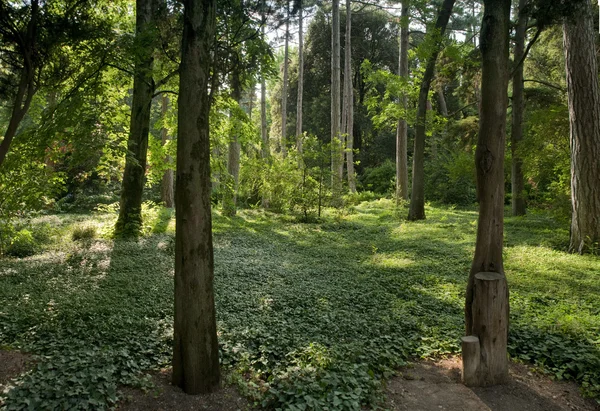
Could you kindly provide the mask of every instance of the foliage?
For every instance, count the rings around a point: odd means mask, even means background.
[[[31,231],[26,229],[22,229],[13,236],[9,245],[5,250],[5,254],[10,256],[17,257],[21,258],[26,257],[33,255],[37,251],[38,247],[36,242]]]
[[[363,189],[379,194],[388,194],[394,191],[395,184],[396,166],[391,160],[386,160],[384,163],[378,166],[370,168],[365,168],[363,173],[359,179],[360,184]]]
[[[440,152],[438,156],[430,160],[426,165],[427,176],[429,176],[425,183],[425,189],[427,198],[447,204],[464,205],[472,205],[476,200],[476,178],[474,157],[474,153],[470,151],[447,151],[445,150]]]
[[[275,409],[359,409],[381,403],[382,382],[410,359],[458,352],[463,328],[463,296],[472,256],[476,216],[475,211],[428,207],[428,220],[421,222],[398,221],[392,200],[378,200],[353,206],[353,213],[340,214],[327,209],[318,224],[297,224],[288,218],[261,211],[244,211],[232,219],[214,215],[215,281],[221,360],[227,374],[256,404]],[[113,408],[121,396],[118,385],[148,386],[143,372],[169,364],[172,343],[173,225],[167,223],[166,234],[148,234],[135,242],[108,240],[105,234],[88,248],[60,238],[70,238],[74,229],[83,223],[97,226],[99,233],[109,231],[117,215],[113,214],[63,215],[48,220],[58,234],[52,249],[32,259],[3,259],[0,280],[0,343],[38,354],[38,363],[30,373],[16,380],[2,398],[7,409],[26,409],[27,402],[36,401],[36,409],[71,408]],[[509,346],[511,355],[534,363],[556,377],[579,381],[586,394],[599,396],[598,298],[598,261],[593,257],[566,254],[569,226],[536,212],[524,217],[506,217],[506,270],[511,286],[511,324]]]
[[[71,239],[74,241],[88,241],[94,239],[96,236],[96,228],[93,226],[89,226],[81,225],[83,226],[78,226],[74,228],[71,234]]]

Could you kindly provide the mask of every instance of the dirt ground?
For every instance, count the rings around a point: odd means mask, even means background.
[[[552,381],[548,377],[535,372],[528,366],[512,363],[510,367],[511,381],[507,385],[484,388],[468,388],[460,383],[460,375],[461,361],[459,357],[436,361],[428,361],[417,363],[400,371],[400,375],[388,381],[386,389],[387,409],[402,411],[600,411],[600,406],[592,401],[581,397],[576,383]],[[210,395],[189,396],[170,384],[170,369],[153,375],[154,388],[147,392],[129,388],[123,388],[123,399],[117,409],[131,411],[146,410],[150,411],[191,410],[224,411],[247,410],[251,408],[249,403],[234,387],[226,387]],[[33,367],[31,356],[15,351],[0,350],[0,392],[4,389],[9,380]]]
[[[386,392],[388,400],[388,407],[393,410],[420,411],[575,411],[599,411],[600,406],[592,401],[581,397],[578,386],[574,383],[553,381],[546,376],[534,372],[531,368],[521,364],[511,363],[510,368],[511,381],[506,385],[484,388],[468,388],[460,383],[461,360],[458,356],[436,362],[421,362],[403,370],[401,375],[388,382]]]

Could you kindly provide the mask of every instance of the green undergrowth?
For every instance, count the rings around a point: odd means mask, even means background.
[[[350,409],[383,406],[382,385],[407,361],[458,352],[463,328],[463,297],[474,246],[477,212],[443,207],[428,207],[426,222],[405,222],[406,209],[396,211],[389,199],[361,203],[341,212],[329,210],[319,223],[301,224],[289,217],[256,211],[244,211],[234,218],[214,217],[215,279],[221,359],[229,379],[258,406],[273,409]],[[174,230],[171,212],[153,209],[146,213],[144,236],[136,241],[111,241],[110,228],[116,217],[114,213],[100,213],[84,216],[47,216],[56,233],[50,246],[42,253],[24,259],[0,259],[0,345],[36,354],[37,362],[34,369],[12,382],[11,388],[1,396],[5,409],[113,409],[120,399],[119,386],[149,387],[145,372],[169,365],[172,339]],[[600,397],[600,263],[596,257],[565,254],[569,228],[542,214],[506,219],[505,266],[511,291],[510,355],[533,363],[556,378],[577,380],[586,394]],[[73,242],[72,232],[93,226],[94,234]]]

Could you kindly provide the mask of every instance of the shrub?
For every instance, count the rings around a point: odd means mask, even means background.
[[[15,234],[5,252],[6,254],[11,256],[20,258],[27,257],[33,255],[37,251],[38,247],[33,235],[30,231],[26,229],[22,229]]]
[[[378,194],[387,194],[394,191],[394,184],[396,169],[395,164],[390,160],[386,160],[385,162],[378,166],[370,168],[365,168],[364,172],[360,180],[363,188]]]
[[[94,239],[96,236],[96,228],[92,226],[78,226],[73,229],[71,236],[73,241],[88,241]]]

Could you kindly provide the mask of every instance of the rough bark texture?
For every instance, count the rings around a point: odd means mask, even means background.
[[[565,51],[570,123],[571,176],[572,218],[569,252],[584,253],[592,247],[597,247],[600,240],[600,89],[598,81],[598,71],[595,50],[595,33],[593,28],[592,11],[589,0],[578,0],[573,2],[575,9],[574,17],[564,22],[564,47]]]
[[[501,329],[488,322],[497,315],[504,315],[498,307],[506,307],[506,318],[508,318],[508,287],[504,287],[504,292],[499,289],[496,300],[492,301],[486,300],[490,294],[486,294],[474,289],[475,275],[481,272],[497,273],[500,282],[505,281],[502,256],[503,242],[504,182],[504,159],[507,103],[510,8],[510,0],[485,0],[480,42],[482,57],[482,79],[481,90],[482,94],[478,142],[476,152],[477,187],[479,202],[479,215],[475,253],[468,281],[465,306],[466,335],[474,335],[480,339],[481,359],[488,358],[487,374],[478,378],[487,383],[502,382],[504,370],[501,359],[506,357],[506,349],[501,343],[489,345],[488,338],[499,340],[506,337]],[[484,328],[489,331],[497,329],[497,335],[484,334]],[[488,315],[486,310],[494,308],[494,312]],[[499,360],[490,363],[492,357]]]
[[[425,219],[424,178],[424,160],[428,95],[434,74],[437,57],[442,46],[442,41],[453,7],[455,0],[444,0],[438,15],[435,25],[435,31],[432,35],[437,36],[435,48],[428,58],[420,89],[415,130],[416,131],[414,144],[412,185],[410,205],[408,220],[418,220]]]
[[[356,186],[353,153],[354,145],[354,129],[353,125],[354,117],[354,97],[352,80],[351,31],[351,22],[352,18],[351,1],[346,0],[346,23],[345,46],[344,79],[344,102],[346,115],[343,120],[345,124],[344,129],[344,133],[346,136],[346,158],[348,182],[349,189],[352,193],[356,193]]]
[[[149,41],[153,23],[154,0],[136,0],[136,39],[137,53],[135,65],[132,104],[126,161],[121,190],[119,218],[116,223],[115,232],[116,236],[137,236],[142,223],[141,209],[143,189],[145,184],[150,116],[152,98],[154,91],[154,84],[152,75],[154,50],[153,41]]]
[[[518,147],[523,138],[523,119],[525,107],[523,73],[523,64],[521,63],[515,69],[513,77],[512,117],[511,140],[511,152],[512,156],[511,177],[511,187],[512,215],[517,216],[526,215],[526,210],[524,191],[524,177],[522,169],[522,160],[519,156]],[[523,10],[527,4],[527,0],[519,0],[519,15],[515,31],[514,62],[520,62],[525,52],[525,38],[526,34],[528,17]]]
[[[303,6],[301,0],[299,2],[299,22],[298,27],[299,31],[298,36],[298,76],[297,107],[296,130],[296,145],[301,163],[303,148],[302,130],[303,126],[302,122],[303,120],[303,96],[304,74],[304,65],[303,42]]]
[[[331,146],[332,156],[331,160],[332,176],[332,204],[339,205],[341,201],[342,187],[342,179],[343,175],[340,175],[340,169],[343,169],[343,147],[341,143],[340,125],[340,79],[341,75],[340,58],[340,27],[339,0],[332,0],[332,40],[331,101]]]
[[[407,123],[405,118],[399,118],[396,133],[396,199],[398,203],[401,200],[408,200],[408,183],[407,134],[408,130]],[[408,70],[409,24],[408,20],[409,16],[409,0],[403,0],[401,13],[402,21],[402,25],[400,30],[399,53],[399,76],[408,79]],[[403,94],[400,99],[401,106],[406,112],[407,106],[407,96]]]
[[[211,203],[209,122],[210,104],[208,89],[210,66],[210,50],[214,42],[216,19],[216,0],[185,0],[178,114],[176,213],[175,286],[175,309],[173,367],[173,383],[189,394],[207,393],[219,388],[220,376],[213,283],[214,269],[211,218]]]
[[[161,188],[161,197],[165,207],[172,208],[174,205],[174,184],[173,178],[174,176],[172,168],[165,171],[162,179]],[[162,98],[161,113],[164,122],[167,112],[168,106],[169,101],[167,96],[163,93]],[[170,138],[168,134],[168,130],[163,125],[161,133],[162,144],[165,145]],[[168,164],[171,160],[171,157],[167,156],[164,161]]]
[[[4,134],[3,140],[0,144],[0,166],[2,165],[9,150],[20,124],[28,110],[33,97],[36,91],[35,82],[35,60],[34,55],[36,46],[37,34],[37,22],[39,10],[39,1],[35,0],[31,2],[31,14],[23,41],[23,45],[21,51],[23,59],[23,68],[20,75],[19,84],[13,105],[8,126]]]
[[[228,150],[227,173],[228,171],[227,185],[224,190],[223,201],[223,213],[227,216],[235,216],[237,207],[237,194],[239,178],[240,162],[241,146],[238,134],[241,126],[237,124],[233,128],[233,130],[229,144]],[[232,90],[231,96],[240,106],[242,93],[241,89],[239,69],[235,68],[232,74],[231,84]],[[237,118],[233,118],[234,123],[240,123]],[[234,66],[237,67],[236,63]]]
[[[286,141],[287,137],[286,133],[287,129],[287,105],[288,83],[289,50],[289,1],[287,3],[288,10],[286,22],[284,54],[283,73],[282,96],[282,104],[281,111],[282,115],[281,128],[281,142],[280,146],[281,152],[284,157],[287,155],[287,150]]]
[[[473,320],[472,335],[478,339],[479,353],[474,353],[469,349],[463,352],[463,358],[469,366],[463,377],[466,384],[473,386],[489,386],[505,383],[508,378],[508,357],[507,352],[508,330],[508,316],[509,312],[507,283],[504,274],[493,272],[483,272],[475,275],[473,290]],[[472,358],[472,356],[479,354],[479,358]]]

